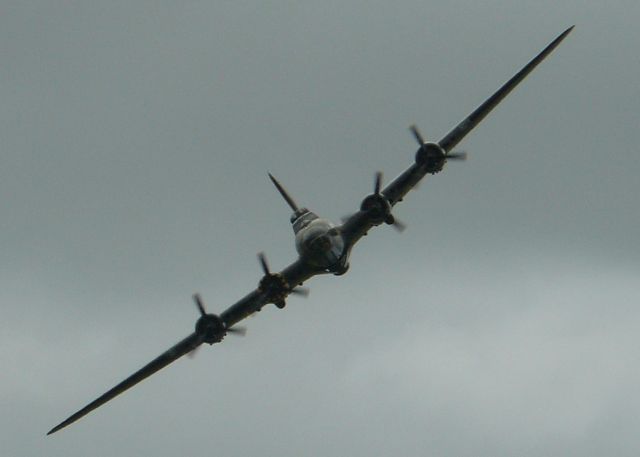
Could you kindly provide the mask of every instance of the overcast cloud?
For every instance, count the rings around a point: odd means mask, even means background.
[[[1,450],[7,456],[225,455],[320,456],[638,456],[640,323],[638,175],[640,4],[636,1],[462,2],[299,1],[295,2],[0,2],[0,142],[1,245],[0,274]],[[291,298],[284,312],[271,307],[247,321],[247,338],[232,338],[177,362],[65,430],[46,438],[47,430],[191,332],[197,315],[189,295],[199,290],[211,311],[220,312],[256,286],[260,273],[255,253],[265,250],[274,269],[281,269],[295,259],[288,209],[267,178],[268,170],[280,179],[298,202],[335,221],[354,210],[372,189],[375,170],[384,170],[387,181],[410,165],[416,146],[406,128],[415,121],[429,139],[439,139],[564,29],[577,25],[563,44],[460,145],[471,159],[427,180],[394,211],[409,227],[402,235],[382,226],[356,246],[348,275],[312,279],[309,299]]]

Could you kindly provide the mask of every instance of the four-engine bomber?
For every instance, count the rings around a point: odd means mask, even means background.
[[[269,173],[270,178],[293,212],[291,218],[298,258],[281,272],[272,272],[263,253],[257,255],[264,274],[255,289],[219,315],[207,313],[199,295],[193,296],[200,313],[194,332],[126,379],[47,432],[51,434],[72,423],[182,356],[190,353],[204,343],[212,344],[221,342],[227,333],[244,333],[243,329],[234,325],[269,304],[284,308],[286,299],[290,294],[307,295],[308,291],[300,286],[311,277],[321,274],[343,275],[349,269],[349,256],[354,245],[373,227],[386,223],[401,231],[405,226],[392,215],[392,209],[425,175],[439,173],[449,160],[466,160],[466,153],[453,151],[454,147],[570,33],[573,26],[562,33],[541,52],[460,123],[438,142],[427,142],[415,125],[410,129],[418,144],[414,163],[384,188],[382,186],[382,172],[376,172],[374,180],[374,192],[363,199],[358,211],[346,218],[340,226],[322,218],[305,208],[299,208],[281,184]]]

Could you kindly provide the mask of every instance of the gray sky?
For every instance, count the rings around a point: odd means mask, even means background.
[[[417,456],[432,455],[479,456],[637,456],[640,419],[640,341],[638,211],[640,75],[640,4],[636,1],[506,2],[454,2],[107,2],[0,2],[1,157],[0,358],[0,439],[4,455],[18,456],[229,455]],[[381,226],[356,247],[347,276],[314,278],[308,300],[292,297],[284,312],[271,307],[247,322],[249,335],[202,349],[194,360],[182,359],[65,430],[45,439],[47,430],[191,332],[197,313],[189,295],[199,290],[211,311],[220,312],[256,286],[260,273],[255,253],[265,250],[275,270],[295,259],[288,208],[266,177],[272,171],[299,202],[334,220],[356,209],[371,188],[376,169],[390,179],[411,164],[416,146],[406,128],[415,121],[429,139],[439,139],[566,27],[577,27],[562,45],[460,145],[472,157],[427,180],[394,211],[410,227],[401,235]]]

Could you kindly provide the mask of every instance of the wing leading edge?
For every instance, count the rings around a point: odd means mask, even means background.
[[[465,136],[493,110],[523,79],[558,46],[573,29],[575,26],[571,26],[561,34],[524,67],[509,80],[498,90],[443,138],[439,141],[439,145],[447,152],[451,151]]]
[[[117,385],[84,407],[50,430],[47,434],[48,436],[78,420],[92,411],[161,369],[165,367],[174,361],[198,347],[204,340],[195,333],[193,333],[156,358],[152,361]]]
[[[46,435],[50,435],[73,423],[155,373],[206,342],[204,337],[194,332],[130,376],[78,411],[50,430]],[[230,329],[237,323],[260,309],[268,303],[266,294],[256,289],[225,310],[220,316],[225,328]],[[318,272],[303,261],[298,259],[279,273],[287,283],[293,287],[303,282]]]
[[[438,143],[445,153],[449,152],[476,126],[541,62],[559,45],[575,27],[571,26],[563,32],[517,73],[475,110],[458,124],[446,135]],[[427,173],[425,167],[416,163],[407,169],[385,188],[382,192],[393,206],[403,198]]]

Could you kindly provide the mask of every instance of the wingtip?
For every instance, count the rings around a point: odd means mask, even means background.
[[[551,48],[555,48],[561,42],[571,33],[575,26],[576,25],[572,25],[569,27],[558,36],[549,46]]]
[[[63,428],[64,428],[77,420],[80,417],[73,417],[77,415],[74,414],[59,424],[54,427],[48,432],[47,431],[47,436],[48,436],[55,433]]]
[[[461,122],[442,139],[438,143],[445,151],[449,151],[454,147],[477,125],[518,85],[524,80],[531,71],[560,45],[560,44],[573,29],[576,25],[572,25],[559,35],[531,60],[517,73],[503,85],[481,105]]]
[[[62,428],[62,427],[63,426],[59,425],[53,428],[49,431],[48,431],[46,435],[48,436],[56,432]]]

